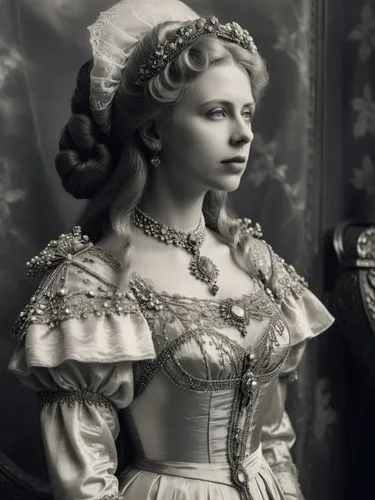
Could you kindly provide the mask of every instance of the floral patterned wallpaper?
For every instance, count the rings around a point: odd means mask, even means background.
[[[347,49],[344,69],[345,91],[345,98],[349,104],[348,117],[344,133],[347,140],[345,144],[346,152],[351,164],[346,167],[352,171],[349,176],[350,182],[348,189],[351,201],[347,216],[371,221],[375,220],[375,70],[375,4],[371,1],[358,1],[357,6],[357,11],[353,17],[352,25],[348,27],[346,47]]]

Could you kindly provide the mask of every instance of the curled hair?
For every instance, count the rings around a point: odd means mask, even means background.
[[[116,163],[116,158],[118,154],[108,138],[102,133],[92,117],[89,100],[91,60],[82,65],[77,77],[76,88],[71,99],[71,107],[72,115],[62,132],[59,143],[60,152],[55,159],[55,165],[65,190],[77,198],[92,198],[100,189],[109,177]]]
[[[110,137],[104,137],[93,121],[89,105],[89,63],[82,67],[77,80],[77,87],[72,100],[73,116],[64,130],[60,145],[61,151],[56,160],[56,166],[66,189],[77,197],[91,198],[81,217],[80,223],[85,231],[95,241],[111,230],[129,242],[131,212],[140,201],[147,186],[149,177],[147,149],[137,131],[142,124],[162,114],[169,108],[179,102],[189,84],[212,65],[232,60],[245,69],[250,78],[254,100],[258,102],[268,81],[268,76],[264,62],[260,55],[252,53],[235,44],[220,40],[213,36],[207,35],[186,48],[158,74],[140,88],[135,84],[140,66],[158,46],[173,33],[177,23],[167,22],[156,26],[136,45],[127,62],[120,85],[112,103],[112,128]],[[203,205],[203,210],[207,225],[222,235],[231,246],[238,246],[239,220],[228,210],[226,193],[209,190],[206,194]]]

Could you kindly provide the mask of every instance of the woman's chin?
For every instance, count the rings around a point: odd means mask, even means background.
[[[239,187],[242,175],[231,175],[233,176],[229,176],[224,179],[220,179],[220,181],[213,183],[216,185],[211,186],[210,189],[227,192],[231,192],[235,191]]]

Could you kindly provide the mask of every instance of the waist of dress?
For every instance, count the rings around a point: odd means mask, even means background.
[[[202,480],[229,485],[233,486],[232,471],[230,464],[221,462],[215,463],[180,462],[178,461],[156,461],[145,459],[141,459],[132,464],[133,469],[155,473],[163,475],[169,475],[192,479]],[[251,479],[258,474],[263,458],[261,445],[257,450],[246,457],[241,466],[247,473],[248,479]]]

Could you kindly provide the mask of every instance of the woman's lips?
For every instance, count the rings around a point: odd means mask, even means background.
[[[228,170],[234,173],[241,173],[244,169],[246,165],[247,159],[244,157],[237,156],[229,159],[223,160],[221,163],[225,165],[227,171]]]
[[[222,159],[222,163],[245,163],[247,160],[248,159],[244,156],[236,156],[234,157],[223,160]]]

